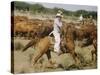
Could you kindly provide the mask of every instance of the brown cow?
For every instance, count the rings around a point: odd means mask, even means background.
[[[93,57],[94,53],[97,57],[97,29],[95,25],[93,24],[89,24],[89,22],[87,26],[87,24],[80,26],[80,29],[76,29],[75,31],[76,33],[76,38],[79,38],[77,39],[82,41],[84,39],[88,39],[85,41],[86,42],[82,44],[81,47],[86,47],[84,46],[92,45],[93,43],[93,45],[95,49],[96,50],[93,50],[91,51],[92,55],[92,60],[94,60]]]
[[[94,25],[88,24],[90,25],[85,24],[87,25],[78,26],[81,28],[77,29],[76,27],[75,32],[77,40],[83,41],[81,40],[86,39],[87,39],[87,42],[85,44],[84,43],[82,47],[92,44],[92,40],[94,39],[91,39],[91,36],[92,32],[96,30],[96,26]]]
[[[93,40],[92,43],[95,49],[96,50],[93,50],[91,51],[92,55],[92,60],[94,60],[94,53],[96,56],[97,57],[97,31],[96,30],[92,32],[91,35],[91,39]],[[96,58],[96,59],[97,59],[98,58]]]

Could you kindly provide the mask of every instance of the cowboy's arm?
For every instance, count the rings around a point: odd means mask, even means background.
[[[62,22],[59,22],[56,18],[55,23],[57,26],[57,27],[61,28],[62,26]]]

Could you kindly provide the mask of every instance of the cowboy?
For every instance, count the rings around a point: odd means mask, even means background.
[[[53,33],[55,40],[54,48],[54,52],[57,52],[55,53],[60,54],[61,53],[60,48],[60,44],[61,38],[60,40],[60,35],[62,24],[62,19],[63,15],[62,17],[62,11],[61,13],[60,9],[56,15],[56,17],[54,21],[54,26]]]
[[[80,25],[81,23],[83,26],[84,22],[83,15],[81,14],[79,18]]]

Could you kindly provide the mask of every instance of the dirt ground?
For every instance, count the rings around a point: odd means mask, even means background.
[[[33,67],[31,61],[31,60],[35,50],[34,47],[30,47],[27,51],[23,52],[21,51],[22,49],[30,40],[26,40],[18,38],[15,38],[14,41],[14,73],[31,73],[36,72],[34,73],[41,72],[48,72],[61,71],[76,70],[92,69],[96,69],[97,68],[97,64],[96,61],[92,61],[91,50],[95,49],[94,48],[92,45],[85,47],[82,48],[78,46],[78,41],[75,41],[76,46],[75,49],[75,50],[78,55],[80,62],[80,64],[76,65],[75,62],[72,57],[69,53],[63,54],[59,56],[55,53],[53,52],[51,53],[52,57],[52,60],[56,62],[58,62],[56,63],[61,65],[62,66],[54,67],[48,67],[47,64],[48,66],[48,61],[46,55],[44,54]],[[95,56],[94,57],[95,59]]]

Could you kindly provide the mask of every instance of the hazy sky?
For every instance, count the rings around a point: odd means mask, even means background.
[[[97,7],[95,6],[82,5],[76,5],[64,4],[60,4],[48,3],[38,3],[41,4],[45,7],[50,8],[58,7],[61,8],[68,10],[74,11],[82,9],[84,10],[91,11],[97,11]],[[29,2],[27,3],[36,4],[33,2]]]

